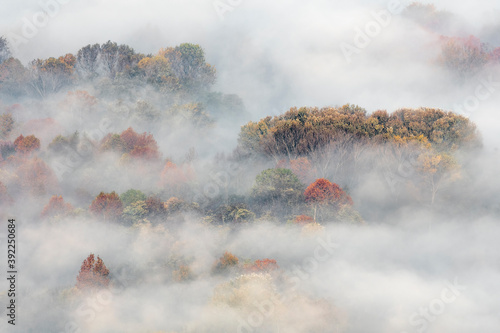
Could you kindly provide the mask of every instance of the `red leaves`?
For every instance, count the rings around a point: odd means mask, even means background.
[[[101,192],[93,201],[89,208],[90,212],[96,216],[104,218],[105,221],[114,221],[119,219],[123,211],[123,205],[118,195],[114,192],[108,193]]]
[[[351,197],[346,193],[336,184],[331,182],[324,178],[320,178],[313,183],[308,186],[304,193],[305,198],[306,202],[310,203],[319,204],[344,204],[353,205]]]
[[[268,258],[261,260],[256,260],[253,264],[247,265],[243,268],[248,272],[270,272],[278,269],[279,267],[277,264],[276,260],[272,259],[266,259]]]
[[[149,160],[155,160],[159,159],[160,155],[157,143],[152,135],[146,133],[138,134],[131,127],[119,134],[108,134],[102,141],[101,146],[101,150],[107,150],[109,149],[130,154],[131,157]]]
[[[21,134],[14,142],[15,147],[16,151],[21,153],[24,154],[28,154],[35,151],[40,149],[40,140],[33,135],[28,135],[30,136],[25,137]]]
[[[79,273],[77,279],[76,287],[82,290],[86,290],[98,288],[104,288],[109,286],[109,271],[100,257],[98,256],[96,261],[94,257],[94,254],[90,254],[83,262]]]
[[[41,213],[41,218],[53,217],[61,215],[65,215],[72,211],[73,210],[73,206],[69,203],[65,203],[63,197],[54,195],[55,196],[52,196],[49,202],[43,209]]]

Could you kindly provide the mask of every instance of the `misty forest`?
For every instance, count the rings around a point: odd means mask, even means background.
[[[500,122],[497,113],[500,100],[500,5],[494,1],[414,3],[401,1],[303,2],[290,1],[272,5],[264,1],[124,2],[119,9],[103,1],[27,1],[5,5],[0,16],[0,268],[0,332],[131,332],[136,333],[239,332],[400,332],[500,332],[500,223]],[[7,251],[7,242],[15,238],[15,254]]]

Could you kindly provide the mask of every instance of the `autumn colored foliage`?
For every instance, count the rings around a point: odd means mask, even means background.
[[[231,253],[227,251],[219,259],[215,264],[214,269],[215,272],[220,273],[227,271],[231,268],[238,266],[239,260],[236,256]]]
[[[344,204],[353,205],[352,198],[340,188],[337,184],[333,183],[326,179],[320,178],[306,188],[304,194],[306,202],[314,204],[331,204],[342,205]]]
[[[149,160],[158,159],[160,156],[158,146],[156,141],[151,134],[144,133],[140,134],[136,133],[131,127],[119,134],[109,134],[101,141],[101,150],[113,150],[122,153],[128,153],[131,157]]]
[[[19,137],[15,139],[14,143],[16,151],[23,154],[28,154],[32,152],[36,151],[40,149],[40,140],[33,135],[28,135],[30,136],[25,137],[21,134]]]
[[[279,267],[277,264],[276,260],[272,259],[266,259],[268,258],[261,260],[257,260],[253,263],[248,265],[245,265],[244,269],[248,272],[270,272],[278,269]]]
[[[94,255],[95,254],[90,254],[83,262],[79,273],[77,277],[76,287],[81,290],[90,290],[100,288],[105,288],[109,286],[110,279],[109,276],[109,271],[105,265],[102,259],[98,256],[96,261]]]
[[[54,195],[50,199],[48,204],[44,207],[41,213],[41,217],[44,218],[50,217],[61,216],[65,215],[69,213],[73,210],[73,206],[69,203],[65,203],[63,197]]]
[[[277,158],[285,156],[290,160],[305,156],[338,140],[347,134],[354,139],[370,138],[374,142],[384,142],[391,141],[396,136],[408,138],[415,137],[422,135],[435,147],[441,149],[455,149],[469,146],[476,143],[480,140],[475,125],[466,117],[438,109],[429,108],[411,109],[407,108],[398,110],[390,114],[383,110],[367,115],[366,110],[358,106],[348,104],[341,107],[309,108],[292,108],[282,115],[264,118],[257,122],[251,122],[242,127],[239,136],[239,149],[250,154],[257,154]]]
[[[123,205],[118,194],[117,195],[114,191],[110,193],[106,193],[102,192],[95,198],[91,204],[89,209],[92,214],[98,217],[102,218],[106,221],[115,221],[119,219],[123,211]]]

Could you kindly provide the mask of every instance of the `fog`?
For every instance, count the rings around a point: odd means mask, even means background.
[[[23,36],[23,25],[51,1],[23,0],[1,4],[0,33],[10,42],[12,54],[26,66],[31,60],[74,54],[84,45],[111,41],[129,45],[142,54],[156,54],[160,49],[185,43],[199,44],[204,49],[206,62],[217,68],[217,79],[210,91],[239,96],[243,106],[232,114],[215,113],[206,127],[191,123],[178,115],[147,122],[139,113],[139,101],[146,101],[155,112],[170,112],[178,103],[144,86],[135,86],[134,95],[105,94],[97,83],[83,87],[93,96],[101,95],[92,113],[70,108],[66,88],[45,98],[3,96],[0,107],[22,104],[13,114],[16,123],[11,142],[19,135],[35,134],[41,140],[41,156],[54,170],[61,156],[48,152],[49,143],[58,135],[80,134],[76,160],[71,156],[71,169],[59,176],[54,190],[41,196],[26,196],[12,187],[22,183],[12,167],[0,165],[0,184],[6,183],[14,202],[1,202],[0,259],[3,272],[7,277],[7,218],[17,219],[17,266],[16,328],[8,323],[8,281],[0,282],[0,332],[267,332],[499,332],[500,224],[499,131],[500,65],[487,66],[462,82],[440,64],[440,35],[464,37],[474,35],[493,48],[500,47],[500,1],[433,1],[435,8],[449,16],[434,32],[398,12],[357,52],[345,55],[345,44],[354,44],[356,33],[390,5],[388,1],[207,1],[135,1],[73,0],[49,9],[53,11],[45,25],[17,45],[12,45],[12,34]],[[465,115],[477,125],[483,145],[472,153],[459,151],[456,156],[462,166],[460,181],[440,190],[435,204],[410,194],[407,182],[414,176],[400,176],[403,159],[389,166],[378,150],[368,150],[359,161],[359,169],[348,170],[331,180],[347,189],[364,221],[360,224],[330,222],[311,228],[259,216],[254,222],[232,225],[211,223],[203,213],[220,197],[248,196],[260,171],[277,166],[272,159],[239,160],[233,156],[242,124],[269,116],[278,116],[292,107],[340,106],[350,102],[369,112],[423,107],[438,108]],[[160,175],[167,160],[191,168],[197,177],[188,184],[195,189],[183,198],[195,208],[155,221],[129,225],[108,222],[85,211],[99,193],[137,189],[148,195],[159,195],[163,201],[183,196],[161,186]],[[110,152],[94,155],[95,145],[109,133],[121,133],[128,128],[153,134],[161,154],[157,161],[124,165],[122,153]],[[103,259],[110,272],[110,289],[87,295],[74,287],[82,262],[91,252]],[[219,274],[214,273],[215,264],[226,250],[238,257],[241,265],[265,258],[276,260],[279,269],[257,274],[235,269]],[[49,221],[40,219],[40,213],[52,195],[63,195],[80,213]],[[191,278],[179,281],[175,278],[183,264],[189,266]],[[52,118],[51,126],[29,121]],[[388,185],[387,173],[402,180]],[[489,94],[478,97],[478,86]],[[211,185],[217,194],[206,194]],[[410,2],[400,1],[401,10]],[[357,173],[352,182],[348,172]]]

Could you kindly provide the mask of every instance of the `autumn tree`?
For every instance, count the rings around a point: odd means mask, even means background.
[[[424,152],[418,158],[418,162],[417,169],[426,187],[430,192],[430,200],[431,204],[434,204],[437,193],[444,187],[457,180],[461,177],[459,164],[456,161],[453,156],[445,153],[435,153],[431,151]]]
[[[166,217],[167,213],[166,209],[164,204],[160,198],[155,196],[149,196],[145,201],[146,208],[148,213],[148,217],[152,219],[163,219]]]
[[[218,274],[227,272],[237,267],[239,262],[239,261],[238,257],[227,251],[216,261],[213,268],[213,272]]]
[[[164,90],[173,90],[177,89],[179,84],[178,80],[173,73],[169,62],[166,58],[160,55],[152,57],[146,57],[141,60],[138,64],[139,68],[142,72],[146,81],[154,86]]]
[[[337,184],[333,183],[326,179],[322,178],[318,179],[307,187],[304,193],[305,201],[313,207],[313,213],[314,211],[313,219],[317,221],[317,212],[318,208],[331,208],[338,210],[343,205],[348,205],[352,206],[353,202],[350,196],[341,189]]]
[[[144,133],[140,134],[136,133],[130,126],[128,129],[124,131],[120,134],[120,138],[124,145],[125,151],[129,153],[132,157],[145,159],[150,160],[159,158],[159,151],[158,146],[156,141],[151,134]]]
[[[33,135],[28,135],[30,136],[25,137],[21,134],[18,138],[15,139],[14,143],[16,151],[22,154],[27,154],[31,153],[40,149],[40,140]]]
[[[249,154],[271,157],[278,161],[287,156],[288,161],[304,156],[317,160],[313,153],[322,151],[329,153],[333,149],[339,151],[335,155],[337,161],[345,161],[344,157],[355,158],[351,153],[361,152],[358,142],[383,143],[391,140],[396,136],[407,139],[422,136],[439,149],[454,149],[477,146],[480,139],[475,125],[466,117],[442,110],[431,108],[410,109],[406,108],[398,110],[390,114],[384,111],[378,111],[368,116],[365,110],[357,106],[348,104],[341,107],[313,108],[292,108],[282,115],[264,118],[257,122],[251,122],[241,127],[238,144],[240,150]],[[328,158],[325,165],[329,164],[332,159]],[[318,172],[324,172],[322,166]]]
[[[165,57],[169,62],[171,66],[171,70],[178,79],[182,87],[188,91],[195,92],[208,88],[215,82],[216,72],[214,67],[206,63],[203,49],[198,45],[188,43],[184,43],[174,48],[161,49],[159,54]]]
[[[489,56],[489,52],[485,44],[481,42],[479,38],[472,35],[466,38],[456,37],[441,37],[441,56],[440,61],[446,68],[455,73],[460,80],[463,81],[475,74],[488,62]]]
[[[76,286],[78,289],[87,291],[102,288],[107,288],[110,282],[109,271],[105,265],[102,259],[98,256],[96,261],[94,254],[91,253],[83,262],[77,278]]]
[[[46,206],[45,205],[41,213],[41,218],[51,218],[59,216],[64,216],[68,214],[73,210],[73,206],[69,203],[65,203],[62,196],[53,195]]]
[[[106,193],[102,192],[95,198],[91,204],[89,209],[92,214],[97,217],[102,218],[106,221],[114,221],[118,220],[121,216],[123,211],[123,204],[118,195],[114,191],[110,193]]]
[[[76,58],[71,54],[67,54],[58,58],[54,58],[52,57],[45,60],[38,59],[34,60],[30,63],[30,79],[29,83],[36,95],[40,97],[45,98],[48,94],[57,92],[74,81],[74,67],[76,63]]]
[[[127,224],[132,225],[148,217],[149,211],[145,201],[143,200],[138,200],[129,204],[125,207],[123,211],[122,216],[124,220]]]

